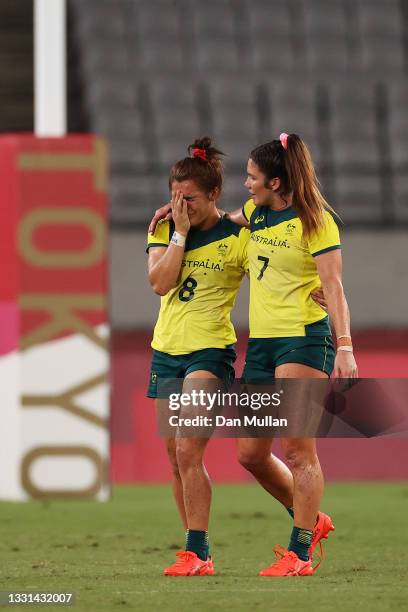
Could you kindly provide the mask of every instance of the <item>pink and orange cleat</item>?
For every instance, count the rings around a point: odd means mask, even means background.
[[[293,551],[289,551],[280,545],[275,546],[274,550],[275,556],[275,562],[269,567],[261,571],[259,575],[276,577],[283,576],[311,576],[317,569],[321,563],[324,557],[324,553],[321,540],[328,538],[330,532],[336,530],[330,517],[322,512],[319,512],[317,521],[314,530],[309,552],[310,559],[306,561],[301,560]],[[314,551],[318,543],[320,548],[317,554],[318,562],[314,567],[312,564]]]
[[[309,550],[310,559],[313,560],[313,553],[315,548],[319,543],[319,553],[317,554],[319,561],[314,568],[314,572],[317,569],[324,557],[324,553],[321,540],[327,539],[331,531],[335,530],[332,520],[328,515],[322,512],[319,512],[317,521],[313,531],[313,535],[311,543]]]
[[[311,560],[305,561],[301,560],[295,553],[286,549],[282,546],[276,545],[273,550],[275,554],[275,561],[272,565],[265,569],[260,571],[259,575],[262,576],[274,577],[295,576],[311,576],[314,571]]]
[[[194,552],[188,551],[179,551],[175,554],[178,558],[176,562],[164,570],[164,575],[169,576],[206,576],[214,574],[214,564],[210,556],[206,561],[201,560]]]

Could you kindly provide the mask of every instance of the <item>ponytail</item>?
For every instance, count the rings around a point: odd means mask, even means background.
[[[265,186],[267,187],[270,180],[277,177],[281,180],[281,195],[293,194],[293,205],[302,223],[303,235],[307,238],[324,226],[325,221],[324,216],[326,210],[337,216],[333,209],[320,192],[319,184],[308,147],[297,134],[290,134],[282,133],[279,140],[274,140],[256,147],[250,154],[250,158],[254,161],[265,175]]]
[[[301,138],[296,134],[289,134],[287,141],[287,146],[285,158],[285,164],[290,190],[293,194],[293,204],[296,209],[301,220],[305,237],[309,237],[324,225],[324,215],[325,211],[329,211],[334,214],[337,214],[326,200],[320,191],[319,184],[309,150]]]

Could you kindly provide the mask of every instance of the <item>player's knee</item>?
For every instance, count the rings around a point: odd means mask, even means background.
[[[251,472],[256,472],[265,462],[265,455],[256,450],[248,449],[239,449],[238,454],[238,461],[242,467]]]
[[[291,470],[304,468],[312,464],[317,460],[317,456],[315,450],[307,448],[301,446],[291,445],[284,450],[285,458],[286,462]]]

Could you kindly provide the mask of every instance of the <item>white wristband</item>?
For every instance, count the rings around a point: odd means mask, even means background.
[[[351,346],[339,346],[337,349],[337,351],[349,352],[353,352],[353,347]]]
[[[174,231],[174,232],[171,239],[171,243],[177,246],[184,247],[186,242],[186,237],[176,231]]]

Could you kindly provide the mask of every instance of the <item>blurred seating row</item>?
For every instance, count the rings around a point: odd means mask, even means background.
[[[197,135],[207,132],[215,135],[217,143],[223,148],[232,164],[242,164],[254,144],[267,140],[284,130],[299,133],[310,146],[315,161],[319,166],[332,162],[341,165],[378,165],[389,140],[390,163],[399,166],[408,166],[408,81],[388,85],[370,81],[354,83],[349,80],[338,80],[334,83],[291,82],[283,81],[252,83],[243,88],[240,78],[231,78],[202,83],[159,80],[154,82],[128,82],[128,88],[110,78],[96,82],[89,90],[89,102],[94,111],[92,118],[92,128],[106,135],[113,143],[112,160],[114,165],[130,165],[143,169],[159,164],[169,165],[183,154],[187,145]],[[328,160],[327,141],[332,143],[332,160]]]
[[[119,0],[75,0],[80,10],[79,35],[86,41],[103,38],[105,45],[102,53],[98,46],[91,45],[87,62],[90,70],[101,68],[120,71],[127,55],[134,69],[147,75],[195,71],[202,74],[256,71],[279,74],[289,71],[330,74],[334,71],[346,74],[350,69],[378,75],[385,70],[395,73],[404,69],[406,65],[404,21],[399,0],[205,0]]]
[[[186,148],[198,135],[213,134],[216,143],[225,153],[228,172],[242,178],[250,150],[257,144],[278,136],[282,130],[298,133],[308,144],[325,185],[343,210],[349,199],[360,203],[356,210],[346,210],[345,217],[351,220],[369,220],[371,213],[373,222],[382,218],[381,173],[390,166],[397,175],[408,171],[408,82],[385,86],[371,81],[360,88],[348,80],[331,84],[309,82],[292,84],[282,81],[255,83],[243,90],[240,78],[217,81],[182,84],[174,80],[132,83],[128,91],[120,90],[111,80],[93,90],[92,106],[96,112],[92,115],[93,129],[110,139],[113,172],[146,176],[150,171],[157,178],[157,172],[170,167],[173,162],[186,154]],[[143,218],[143,211],[137,211],[135,215]]]
[[[355,225],[364,227],[391,226],[408,223],[408,173],[396,173],[389,179],[384,179],[380,173],[368,171],[357,173],[343,172],[339,171],[328,177],[323,174],[323,192],[340,216],[348,228]],[[143,175],[114,173],[111,180],[111,196],[112,200],[111,219],[116,226],[125,227],[139,224],[144,228],[156,209],[169,201],[168,182],[168,172],[153,172]],[[243,173],[227,173],[226,182],[220,206],[227,211],[241,207],[248,198],[248,193],[243,184],[246,177]]]

